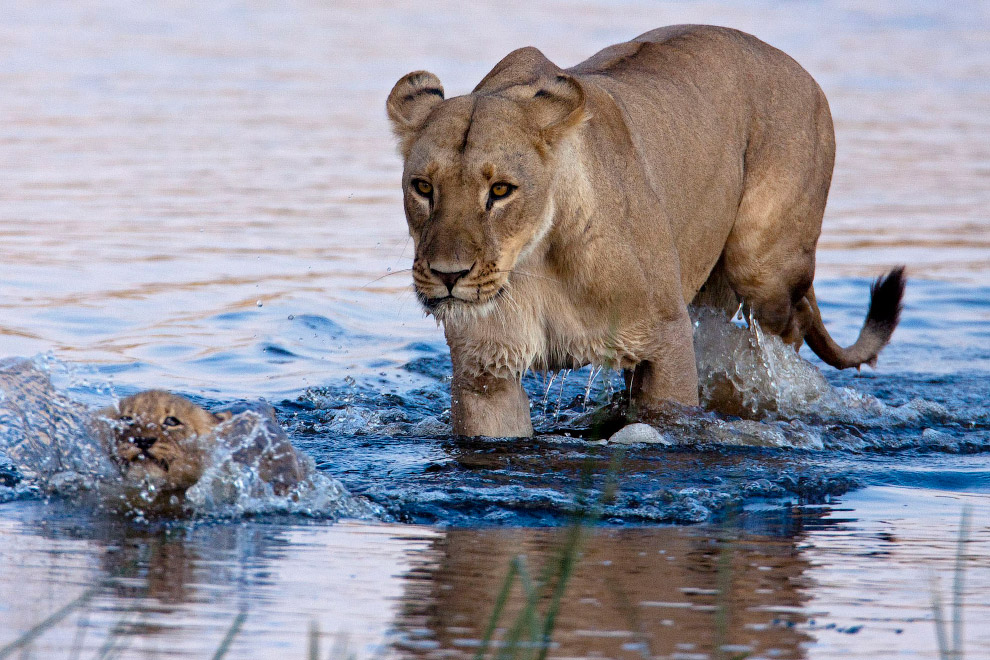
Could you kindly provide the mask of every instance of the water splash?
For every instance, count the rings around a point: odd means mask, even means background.
[[[553,371],[545,375],[545,390],[543,394],[541,415],[546,416],[547,414],[548,406],[552,388],[560,372]]]
[[[225,441],[215,443],[203,477],[185,493],[186,504],[193,511],[203,515],[233,517],[273,513],[286,513],[322,518],[352,517],[357,518],[378,518],[383,510],[369,502],[352,496],[339,481],[318,472],[312,458],[296,451],[296,461],[302,470],[303,478],[283,489],[271,478],[264,478],[266,460],[279,452],[285,452],[288,446],[288,437],[274,419],[274,411],[265,403],[237,405],[233,418],[218,428],[217,433]]]
[[[617,448],[606,441],[611,433],[585,432],[598,409],[623,398],[622,378],[612,371],[525,377],[524,382],[533,402],[538,438],[522,440],[471,440],[449,436],[449,360],[442,355],[408,365],[418,378],[409,388],[385,390],[377,383],[347,379],[336,385],[310,389],[276,405],[280,423],[275,428],[248,414],[237,418],[246,426],[242,438],[265,444],[271,432],[286,429],[294,444],[315,461],[306,466],[308,477],[293,493],[275,493],[250,462],[237,457],[235,445],[215,453],[201,480],[176,504],[150,484],[136,484],[130,492],[82,490],[93,483],[74,472],[56,470],[44,477],[45,452],[17,452],[24,424],[3,427],[0,451],[0,500],[77,493],[100,507],[130,497],[137,511],[173,504],[185,515],[206,518],[277,514],[324,517],[376,515],[381,509],[398,520],[449,525],[562,524],[573,507],[575,478],[590,463],[602,466]],[[696,522],[749,502],[818,501],[857,487],[862,482],[850,468],[862,451],[877,457],[879,467],[868,472],[883,474],[920,454],[990,451],[990,416],[982,403],[990,394],[982,377],[964,381],[957,374],[940,389],[929,377],[900,374],[859,380],[838,372],[824,376],[773,337],[714,318],[711,326],[699,322],[698,343],[703,388],[719,377],[745,392],[732,401],[757,402],[744,417],[718,411],[714,394],[705,400],[709,410],[673,408],[653,423],[667,443],[637,442],[621,447],[626,461],[621,491],[603,513],[608,524],[640,522]],[[40,411],[58,407],[53,433],[67,454],[85,445],[85,438],[71,434],[93,407],[78,404],[70,384],[63,385],[65,365],[51,364],[57,385],[47,384],[25,399],[31,422],[53,421]],[[0,413],[11,417],[9,392],[0,387]],[[8,460],[10,448],[28,463]],[[33,379],[43,367],[28,361]],[[547,396],[547,414],[539,413],[542,396]],[[892,381],[898,389],[896,397],[887,393]],[[341,484],[363,497],[351,497]],[[587,409],[588,381],[593,387]]]
[[[815,366],[801,358],[797,352],[776,336],[765,333],[754,319],[749,328],[730,323],[723,315],[703,310],[695,316],[695,345],[698,362],[701,401],[705,407],[723,414],[768,423],[784,421],[806,433],[840,424],[866,429],[892,429],[908,426],[923,431],[927,426],[972,421],[952,413],[943,405],[919,397],[900,405],[890,405],[872,395],[847,387],[834,387]],[[844,448],[861,448],[869,443],[854,443]]]
[[[673,408],[652,423],[677,446],[713,449],[730,446],[853,451],[898,451],[916,449],[944,452],[977,451],[990,444],[990,413],[975,414],[973,406],[953,407],[920,396],[896,405],[867,390],[888,382],[903,382],[903,374],[843,381],[840,372],[829,373],[847,386],[833,385],[817,367],[801,358],[793,348],[753,324],[752,328],[736,325],[723,316],[700,311],[696,316],[695,344],[698,358],[701,400],[707,411]],[[449,437],[448,359],[442,355],[410,363],[405,369],[433,378],[433,385],[397,393],[351,382],[347,387],[328,387],[309,389],[295,402],[303,408],[286,418],[295,437],[364,438]],[[570,436],[595,440],[606,438],[622,427],[625,418],[621,403],[626,393],[619,373],[585,366],[585,371],[529,374],[522,380],[531,397],[534,425],[543,442]],[[617,408],[619,415],[609,418]]]
[[[701,400],[706,407],[726,414],[755,419],[777,416],[793,418],[817,409],[820,403],[829,399],[834,391],[820,371],[799,357],[796,351],[775,336],[764,333],[755,319],[748,328],[732,323],[723,314],[702,308],[695,316],[695,341]]]
[[[36,360],[9,358],[0,360],[0,450],[18,470],[21,477],[47,489],[68,487],[73,484],[82,485],[107,478],[116,470],[95,438],[86,407],[71,399],[53,386],[51,373],[60,366],[47,357]]]
[[[15,358],[0,361],[0,502],[40,494],[67,497],[98,508],[123,513],[138,520],[159,516],[230,517],[276,513],[286,513],[333,519],[340,517],[377,518],[383,513],[378,506],[351,495],[338,480],[317,471],[311,457],[298,454],[303,477],[283,491],[263,477],[262,461],[274,451],[289,446],[284,431],[276,424],[271,407],[264,403],[236,406],[231,419],[217,428],[216,436],[203,440],[212,446],[201,479],[184,493],[163,490],[162,484],[151,478],[125,482],[104,449],[97,423],[100,411],[71,399],[51,383],[52,360]]]
[[[605,367],[592,365],[589,369],[589,373],[584,395],[583,404],[586,408],[588,406],[591,399],[592,390],[594,383],[602,373]]]

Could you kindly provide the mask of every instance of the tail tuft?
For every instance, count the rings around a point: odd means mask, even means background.
[[[902,309],[902,301],[906,280],[903,266],[892,270],[885,276],[879,278],[871,285],[871,296],[868,315],[854,345],[844,348],[835,343],[824,327],[813,290],[809,290],[803,309],[805,316],[802,322],[805,329],[805,340],[813,351],[825,362],[839,369],[854,367],[858,369],[863,363],[875,368],[879,353],[890,340],[899,320]]]
[[[901,266],[892,270],[885,276],[877,278],[871,286],[870,305],[865,325],[868,330],[880,338],[884,345],[888,342],[899,321],[901,312],[903,308],[902,301],[906,283],[905,268]]]

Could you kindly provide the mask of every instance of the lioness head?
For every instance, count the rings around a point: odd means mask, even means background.
[[[447,320],[465,312],[483,313],[505,288],[518,263],[534,250],[551,227],[554,211],[550,191],[557,165],[555,147],[584,117],[585,93],[579,83],[530,47],[509,55],[468,95],[445,100],[442,85],[435,75],[420,70],[400,78],[387,100],[387,110],[405,160],[403,173],[404,207],[415,250],[413,277],[418,298],[438,319]]]
[[[101,416],[109,422],[111,436],[108,440],[108,452],[127,480],[138,480],[149,477],[161,482],[164,488],[171,490],[186,490],[201,478],[208,449],[206,442],[219,423],[230,419],[230,413],[212,414],[185,398],[165,391],[153,390],[139,393],[122,399],[116,407],[104,410]]]

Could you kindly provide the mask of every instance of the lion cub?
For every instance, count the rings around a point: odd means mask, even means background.
[[[277,495],[284,495],[307,476],[304,464],[275,420],[270,406],[255,412],[262,416],[266,433],[257,433],[257,419],[252,419],[242,423],[229,411],[211,413],[182,396],[159,390],[150,390],[124,398],[114,407],[107,408],[100,413],[104,428],[101,434],[106,451],[119,468],[126,481],[137,482],[151,478],[164,491],[183,493],[199,481],[219,442],[231,449],[233,460],[244,465],[255,466],[261,479],[270,484]]]

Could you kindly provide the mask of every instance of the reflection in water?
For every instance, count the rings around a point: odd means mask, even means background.
[[[57,503],[7,503],[0,525],[0,619],[0,649],[80,595],[90,596],[30,643],[33,658],[94,657],[111,645],[124,658],[210,657],[241,612],[246,616],[228,658],[305,657],[312,629],[324,650],[334,646],[360,659],[376,655],[423,658],[471,657],[477,650],[512,559],[520,555],[534,578],[559,553],[567,528],[434,529],[407,525],[301,524],[294,520],[143,527],[90,515]],[[935,490],[868,489],[848,498],[850,507],[753,508],[722,524],[687,527],[585,528],[552,637],[551,658],[612,657],[717,660],[747,654],[755,658],[936,657],[927,578],[934,573],[949,585],[960,507],[968,502],[973,511],[964,595],[966,621],[976,624],[990,616],[990,525],[990,505],[985,497],[966,497]],[[525,599],[517,582],[495,633],[495,643],[506,638]],[[990,629],[970,624],[965,632],[970,657],[990,649]]]
[[[946,619],[952,620],[951,608],[962,510],[969,509],[969,529],[962,551],[965,563],[961,599],[964,628],[964,658],[990,658],[990,598],[990,499],[985,495],[927,489],[875,488],[845,496],[843,506],[828,515],[833,528],[810,534],[802,550],[809,563],[809,609],[826,613],[813,628],[823,657],[854,658],[893,656],[892,650],[905,657],[942,658],[933,628],[932,591],[940,592]]]
[[[17,521],[9,514],[0,522],[0,543],[4,568],[0,578],[0,649],[83,593],[93,595],[30,645],[34,657],[55,658],[72,657],[73,647],[84,657],[98,657],[101,648],[118,647],[123,657],[210,658],[240,612],[247,615],[227,658],[257,658],[276,651],[288,658],[306,658],[309,631],[314,625],[325,648],[337,642],[358,658],[374,656],[388,640],[388,631],[403,589],[403,578],[418,561],[416,557],[437,533],[418,527],[276,523],[210,524],[149,529],[105,519],[93,519],[72,511],[53,512],[40,502],[18,508]]]
[[[802,591],[807,562],[796,548],[801,536],[771,537],[709,527],[686,532],[677,528],[600,530],[588,534],[581,546],[579,563],[569,581],[553,639],[552,657],[668,657],[687,650],[694,657],[714,658],[730,651],[785,658],[802,658],[801,646],[813,638],[799,627],[808,619],[803,607],[809,596]],[[564,539],[566,530],[452,530],[435,544],[442,558],[432,578],[432,590],[426,602],[412,605],[404,613],[405,620],[428,627],[442,651],[417,654],[426,657],[441,657],[452,651],[466,658],[473,653],[482,637],[511,559],[522,554],[536,577]],[[499,622],[501,631],[494,640],[504,639],[519,615],[525,599],[518,583]],[[539,610],[548,609],[545,598]]]
[[[982,657],[990,647],[990,630],[979,624],[990,615],[990,562],[990,503],[984,498],[897,489],[870,489],[852,497],[853,508],[805,507],[789,511],[749,511],[721,526],[607,529],[587,530],[557,621],[549,656],[556,658],[669,658],[681,660],[718,660],[728,658],[938,658],[928,581],[937,574],[947,589],[954,565],[959,514],[964,504],[973,508],[973,523],[966,548],[966,580],[963,595],[967,657]],[[403,632],[395,643],[403,655],[424,658],[473,657],[489,622],[511,560],[522,555],[533,577],[557,554],[568,532],[560,529],[461,529],[435,539],[429,552],[435,563],[409,590],[399,620]],[[509,636],[526,599],[518,581],[498,622],[494,647]],[[546,612],[546,597],[538,611]]]

